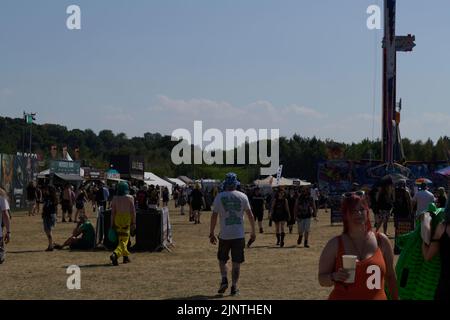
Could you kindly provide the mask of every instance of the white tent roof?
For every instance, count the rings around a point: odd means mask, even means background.
[[[166,178],[170,181],[175,184],[179,186],[185,186],[186,184],[181,180],[177,178]]]
[[[309,186],[312,184],[308,182],[300,179],[290,179],[282,177],[281,177],[278,186],[276,177],[269,176],[264,179],[260,180],[256,180],[254,183],[257,185],[261,186],[266,185],[273,187],[282,186]]]
[[[155,185],[153,186],[159,185],[160,187],[163,186],[168,188],[170,194],[171,194],[172,188],[172,184],[169,182],[165,180],[150,172],[145,172],[144,175],[144,182],[148,185]]]
[[[282,177],[280,179],[279,184],[277,184],[277,180],[276,178],[272,176],[269,176],[262,180],[256,180],[254,183],[257,185],[269,185],[273,187],[282,186],[292,186],[293,184],[293,180]]]
[[[45,170],[39,173],[38,176],[39,177],[44,177],[50,174],[50,169],[46,169],[48,170]],[[84,169],[82,168],[80,168],[80,176],[83,177],[84,177]]]

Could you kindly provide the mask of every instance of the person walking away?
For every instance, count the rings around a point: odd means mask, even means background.
[[[36,213],[39,214],[40,214],[41,210],[41,204],[43,204],[43,198],[42,189],[40,185],[36,186]]]
[[[131,262],[129,257],[130,253],[127,247],[130,237],[130,233],[134,233],[136,226],[136,214],[133,197],[129,195],[129,188],[128,184],[124,182],[120,182],[117,186],[117,194],[113,199],[111,205],[112,214],[111,219],[111,225],[117,234],[118,242],[118,246],[110,257],[111,262],[114,266],[118,266],[118,259],[123,256],[123,263],[127,263]]]
[[[85,205],[88,200],[87,195],[83,186],[80,186],[76,198],[75,203],[76,211],[74,219],[75,224],[76,223],[78,223],[78,219],[79,215],[85,215]]]
[[[258,222],[259,230],[260,234],[264,232],[262,223],[264,214],[265,198],[261,195],[259,186],[258,188],[257,186],[254,191],[254,193],[250,200],[252,212],[253,212],[255,220],[259,221]]]
[[[308,243],[310,231],[311,219],[313,215],[315,208],[315,203],[311,195],[305,187],[303,189],[297,199],[294,207],[295,209],[294,215],[297,219],[298,231],[299,237],[298,235],[297,245],[300,245],[304,235],[304,248],[310,248]]]
[[[422,213],[428,209],[429,204],[435,202],[435,198],[433,194],[429,191],[427,186],[426,183],[422,183],[419,189],[415,194],[412,200],[413,204],[413,206],[416,210],[415,211],[415,216],[417,217],[421,215]]]
[[[277,245],[280,245],[280,247],[284,247],[284,242],[285,236],[284,227],[286,222],[290,220],[290,216],[289,205],[284,193],[284,191],[281,187],[280,190],[276,193],[275,198],[272,205],[272,213],[271,218],[275,223],[276,229]]]
[[[342,204],[343,222],[344,226],[342,234],[333,238],[327,243],[320,256],[318,277],[321,287],[335,287],[329,296],[329,300],[387,300],[385,285],[391,299],[398,300],[398,290],[394,262],[394,253],[389,239],[383,234],[373,232],[369,217],[369,208],[365,198],[354,193],[344,197]],[[350,278],[350,270],[343,268],[343,255],[356,256],[355,274],[354,281]]]
[[[269,222],[269,227],[272,227],[272,217],[271,219],[272,214],[271,210],[272,210],[273,193],[272,189],[266,196],[265,202],[266,204],[266,209],[268,210]]]
[[[400,251],[397,245],[397,240],[399,236],[405,233],[413,230],[414,224],[414,220],[412,202],[411,196],[409,192],[406,188],[406,181],[402,180],[398,182],[398,183],[395,189],[395,193],[392,213],[394,217],[395,239],[396,244],[394,248],[394,253],[399,255]],[[404,224],[408,224],[406,228]]]
[[[436,204],[438,208],[445,208],[447,202],[447,198],[445,192],[445,188],[441,187],[438,188],[438,193],[436,201]]]
[[[66,184],[64,189],[62,193],[62,222],[66,222],[65,218],[66,214],[66,212],[69,218],[69,222],[72,222],[73,202],[74,203],[75,196],[73,192],[70,184]]]
[[[46,186],[44,189],[44,200],[42,216],[43,222],[44,231],[47,237],[48,241],[48,248],[44,251],[53,251],[54,247],[52,231],[56,224],[56,210],[58,201],[56,194],[56,190],[54,186]]]
[[[179,207],[178,206],[179,200],[178,202],[179,196],[179,191],[178,186],[176,186],[173,191],[172,195],[174,202],[175,208]]]
[[[186,205],[187,201],[186,189],[183,186],[180,190],[179,198],[180,214],[181,215],[185,215],[184,210],[184,206]],[[191,222],[191,219],[190,220]]]
[[[34,216],[36,212],[36,187],[34,182],[32,181],[30,181],[26,189],[27,197],[27,205],[29,209],[28,216]]]
[[[148,187],[145,183],[137,193],[136,196],[136,200],[137,208],[144,211],[148,210]]]
[[[313,216],[315,221],[318,221],[317,215],[318,215],[319,196],[319,191],[316,184],[314,184],[310,191],[310,195],[312,199],[314,202],[314,209]]]
[[[378,233],[379,229],[383,226],[383,231],[388,237],[387,231],[389,218],[390,218],[394,204],[394,199],[393,184],[392,180],[388,180],[381,185],[380,190],[377,195],[377,207],[379,211],[378,217],[378,221],[376,221],[376,232]]]
[[[10,208],[6,191],[2,188],[0,188],[0,264],[4,263],[6,256],[6,244],[10,243],[11,235]]]
[[[287,223],[289,229],[289,233],[292,234],[293,226],[295,225],[296,221],[296,216],[293,214],[295,210],[295,205],[298,195],[298,194],[297,190],[291,189],[290,188],[289,193],[287,199],[288,201],[290,213],[291,213],[289,221]]]
[[[152,209],[156,209],[158,208],[159,198],[158,200],[159,194],[154,185],[150,185],[148,193],[149,195],[149,208]]]
[[[438,254],[440,255],[441,263],[441,271],[439,283],[435,295],[435,300],[440,301],[450,302],[450,201],[447,201],[445,212],[445,218],[443,222],[439,224],[429,245],[423,242],[422,249],[424,260],[431,261],[434,256]]]
[[[162,195],[163,203],[163,207],[168,207],[170,196],[169,191],[167,187],[164,187],[163,190]]]
[[[194,189],[191,194],[190,201],[190,205],[192,209],[192,213],[194,221],[194,224],[200,224],[200,217],[202,205],[205,207],[205,201],[204,196],[201,190],[200,189],[200,184],[197,183]]]
[[[239,294],[238,283],[240,275],[240,266],[245,260],[244,254],[245,242],[244,217],[244,213],[246,213],[251,227],[251,232],[250,241],[255,241],[256,237],[255,228],[255,224],[248,198],[245,194],[236,190],[239,183],[237,179],[237,175],[233,173],[228,173],[223,183],[224,191],[218,194],[214,200],[213,205],[213,213],[211,218],[209,239],[211,244],[216,245],[217,241],[215,234],[215,227],[219,218],[220,222],[220,232],[218,238],[219,243],[217,257],[219,261],[219,266],[222,279],[218,293],[223,295],[228,287],[228,274],[227,261],[231,250],[232,270],[232,276],[231,295],[235,296]]]

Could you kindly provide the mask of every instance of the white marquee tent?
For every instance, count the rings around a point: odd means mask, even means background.
[[[172,191],[172,184],[169,182],[165,180],[150,172],[145,172],[144,175],[144,182],[148,185],[154,185],[154,186],[158,185],[161,187],[167,187],[169,191],[170,195]]]
[[[167,178],[168,180],[174,184],[179,185],[177,186],[181,186],[181,187],[186,185],[183,181],[177,178]]]

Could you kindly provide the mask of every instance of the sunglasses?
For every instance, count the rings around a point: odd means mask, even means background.
[[[352,192],[347,192],[343,194],[343,197],[346,198],[350,198],[354,195],[361,197],[365,196],[365,192],[362,190],[358,191]]]

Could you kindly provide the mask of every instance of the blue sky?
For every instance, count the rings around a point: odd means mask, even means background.
[[[20,117],[24,110],[38,112],[38,123],[58,123],[74,128],[124,132],[130,137],[149,132],[168,134],[179,127],[193,130],[193,120],[204,120],[203,128],[279,128],[282,135],[289,136],[294,133],[349,142],[380,136],[381,54],[382,30],[368,30],[366,26],[366,8],[372,4],[382,5],[382,0],[318,0],[314,1],[294,0],[141,0],[125,1],[107,0],[86,1],[42,0],[38,1],[0,0],[0,112],[1,116]],[[450,64],[447,59],[450,49],[450,1],[443,0],[423,1],[415,0],[397,0],[397,35],[415,34],[417,46],[414,53],[398,53],[398,98],[403,98],[402,135],[414,139],[435,139],[443,135],[450,135]],[[82,30],[72,32],[66,28],[66,7],[72,4],[81,6]]]

